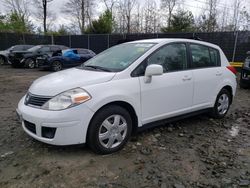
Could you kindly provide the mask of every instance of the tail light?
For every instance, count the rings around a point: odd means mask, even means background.
[[[227,66],[227,69],[231,71],[232,73],[236,75],[237,74],[237,70],[232,66]]]

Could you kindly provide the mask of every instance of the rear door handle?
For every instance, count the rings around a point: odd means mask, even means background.
[[[191,76],[187,76],[187,75],[183,77],[182,80],[184,81],[188,81],[192,79],[192,77]]]
[[[217,71],[216,76],[221,76],[222,74],[222,72],[218,72]]]

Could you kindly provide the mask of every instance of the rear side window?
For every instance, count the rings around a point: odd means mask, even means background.
[[[214,66],[220,66],[220,55],[218,50],[211,48],[209,48],[211,60],[211,64]]]
[[[192,61],[192,68],[197,68],[214,67],[220,65],[220,61],[219,54],[218,50],[211,48],[210,48],[206,46],[195,44],[191,44],[190,46]]]
[[[81,55],[89,54],[88,50],[86,50],[80,49],[82,50],[78,50],[78,54],[83,54]]]

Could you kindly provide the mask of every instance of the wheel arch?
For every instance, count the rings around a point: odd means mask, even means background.
[[[0,57],[4,59],[4,61],[7,61],[9,59],[4,55],[0,54]]]
[[[54,59],[50,59],[50,65],[52,66],[55,61],[56,63],[56,61],[61,63],[62,67],[64,67],[64,60],[60,58],[52,58]]]
[[[231,97],[230,100],[230,104],[232,104],[233,98],[233,88],[229,85],[224,86],[221,90],[224,89],[225,89],[229,92],[231,96],[229,97]]]
[[[132,134],[135,134],[137,132],[138,124],[138,117],[136,112],[133,106],[129,103],[125,101],[119,100],[117,101],[113,101],[106,104],[102,106],[95,112],[90,121],[89,125],[90,125],[94,118],[97,113],[104,108],[110,105],[116,105],[121,107],[127,110],[131,117],[132,121]],[[88,125],[87,133],[88,135],[89,127]]]

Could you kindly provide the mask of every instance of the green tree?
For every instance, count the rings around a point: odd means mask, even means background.
[[[168,27],[164,27],[161,29],[163,33],[164,32],[190,32],[194,30],[194,18],[192,12],[188,11],[181,10],[176,13],[177,14],[172,15],[172,17],[170,21],[170,26]]]
[[[24,33],[32,33],[34,28],[33,27],[32,23],[28,21],[24,18],[25,17],[20,15],[16,12],[13,12],[9,14],[4,16],[0,16],[0,31],[7,32]]]
[[[207,16],[206,14],[202,14],[199,19],[198,21],[197,30],[201,32],[214,32],[218,27],[216,16],[217,15],[211,15]]]
[[[112,13],[108,10],[107,9],[104,13],[104,14],[101,15],[98,20],[96,20],[92,21],[92,22],[88,27],[85,32],[88,33],[102,34],[107,33],[111,33],[112,31],[112,26],[113,22],[112,17]]]

